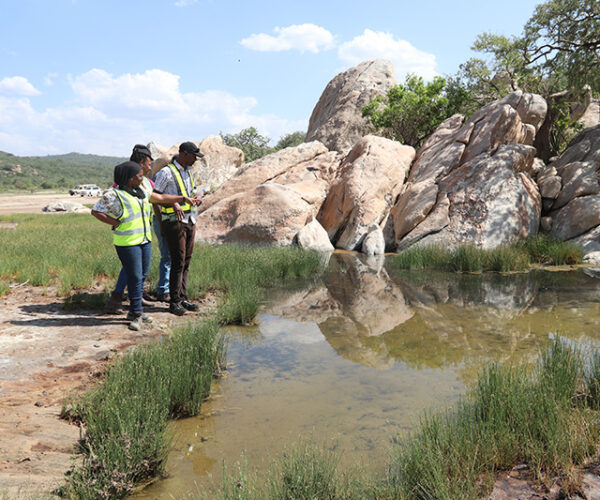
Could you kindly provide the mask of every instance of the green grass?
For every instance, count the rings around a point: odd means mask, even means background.
[[[121,266],[112,243],[112,234],[107,226],[87,214],[16,215],[0,219],[19,223],[15,230],[0,232],[0,280],[4,282],[26,282],[34,286],[56,286],[59,295],[64,297],[68,307],[85,306],[98,307],[99,300],[105,300],[107,292],[112,290]],[[221,298],[217,314],[222,323],[248,323],[254,318],[263,299],[263,290],[287,279],[312,274],[321,269],[321,260],[318,254],[293,247],[263,248],[228,245],[216,247],[200,244],[195,248],[189,271],[188,292],[190,298],[195,299],[215,290]],[[150,287],[155,288],[158,278],[158,263],[161,256],[155,241],[149,280]],[[99,283],[105,283],[106,289],[96,299],[83,291]]]
[[[412,247],[389,259],[389,265],[396,268],[409,269],[423,269],[428,268],[456,272],[505,272],[524,271],[530,268],[532,264],[555,265],[569,265],[581,263],[583,259],[583,249],[576,245],[558,240],[547,235],[539,235],[526,241],[508,245],[502,245],[493,249],[482,249],[472,245],[460,245],[453,248],[449,248],[438,245],[423,247]]]
[[[176,331],[173,336],[160,343],[136,348],[113,364],[98,387],[63,408],[63,415],[83,421],[86,431],[81,447],[84,453],[83,464],[71,473],[61,493],[66,497],[75,499],[122,498],[131,492],[134,486],[164,471],[170,440],[167,423],[169,419],[196,415],[209,393],[212,379],[220,369],[224,355],[223,339],[215,322],[207,322],[200,325],[189,325]]]
[[[577,489],[575,469],[590,460],[599,460],[600,432],[600,353],[597,348],[593,351],[584,351],[571,347],[559,338],[554,338],[542,353],[534,366],[510,366],[492,363],[483,369],[476,383],[459,403],[446,410],[423,414],[414,431],[395,440],[385,473],[370,477],[359,471],[344,471],[339,468],[337,456],[312,444],[302,444],[276,459],[263,479],[248,471],[248,464],[238,465],[231,472],[225,470],[223,481],[215,491],[196,496],[202,498],[262,500],[315,499],[390,499],[411,500],[434,499],[444,500],[485,498],[491,492],[496,474],[525,462],[539,482],[550,484],[558,478],[564,495]]]

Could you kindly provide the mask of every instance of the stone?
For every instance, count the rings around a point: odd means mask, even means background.
[[[562,186],[562,180],[560,176],[556,175],[557,176],[546,176],[542,179],[537,181],[538,187],[540,191],[542,197],[554,200],[557,198],[560,193]]]
[[[378,225],[384,220],[399,192],[415,154],[414,148],[380,137],[369,135],[359,141],[348,154],[340,166],[337,179],[333,182],[318,216],[319,221],[326,230],[331,240],[338,249],[357,250],[372,224]]]
[[[89,208],[80,203],[69,201],[61,201],[53,203],[47,205],[43,208],[43,212],[52,213],[60,212],[69,213],[90,213],[91,211]]]
[[[562,169],[560,178],[562,187],[559,194],[556,198],[553,206],[554,210],[560,208],[576,197],[600,193],[600,183],[598,182],[597,171],[600,165],[596,165],[590,162],[574,162],[569,164]]]
[[[365,237],[362,244],[361,251],[364,254],[368,256],[382,255],[385,251],[385,242],[384,235],[382,229],[378,226],[374,224],[369,229],[369,231]]]
[[[362,108],[369,103],[371,99],[380,96],[385,96],[390,89],[397,84],[393,70],[393,66],[390,61],[378,59],[364,62],[339,74],[329,82],[312,112],[309,122],[306,141],[319,140],[329,149],[344,153],[351,149],[357,141],[372,131],[367,119],[362,117]]]
[[[296,242],[301,248],[323,252],[330,252],[334,250],[334,248],[329,239],[326,231],[316,219],[313,219],[298,232],[296,236]]]
[[[422,245],[436,243],[449,246],[467,243],[489,248],[535,234],[538,230],[541,211],[541,196],[533,178],[543,174],[542,164],[535,161],[535,148],[531,147],[535,133],[543,122],[547,108],[545,101],[539,96],[518,91],[481,108],[465,124],[459,114],[444,121],[417,153],[406,184],[390,213],[391,221],[387,223],[386,231],[393,225],[396,249],[400,250],[414,244]]]
[[[313,141],[291,148],[287,148],[271,154],[244,165],[236,171],[234,175],[214,192],[204,198],[203,204],[199,208],[200,212],[207,210],[215,204],[231,196],[250,191],[254,189],[261,184],[274,180],[279,176],[285,176],[286,172],[296,169],[296,174],[292,179],[288,178],[287,181],[298,182],[303,178],[298,172],[303,169],[318,174],[329,169],[335,170],[338,162],[336,155],[330,155],[325,159],[331,163],[324,167],[320,155],[325,155],[328,151],[323,144],[317,141]],[[280,182],[285,182],[284,177],[280,177]]]
[[[232,195],[220,201],[198,215],[196,225],[196,241],[211,244],[232,243],[259,244],[279,246],[291,245],[296,235],[315,215],[315,207],[304,200],[298,192],[289,187],[274,183],[266,183],[249,190]]]
[[[562,240],[567,240],[579,236],[600,224],[600,194],[578,197],[572,200],[566,205],[552,214],[553,223],[551,231],[553,235]]]

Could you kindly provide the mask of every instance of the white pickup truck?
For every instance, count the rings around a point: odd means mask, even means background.
[[[80,185],[74,188],[69,190],[69,194],[73,196],[98,196],[102,196],[102,191],[97,185],[91,184],[83,184],[85,185]]]

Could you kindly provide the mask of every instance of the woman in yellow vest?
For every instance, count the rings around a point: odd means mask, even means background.
[[[117,186],[108,190],[93,208],[92,213],[97,219],[112,226],[113,232],[113,241],[119,258],[127,274],[130,299],[130,311],[127,318],[130,322],[129,329],[139,330],[143,322],[152,322],[151,318],[143,313],[142,302],[143,285],[150,268],[152,232],[151,225],[151,217],[152,211],[150,203],[162,203],[169,204],[178,203],[197,204],[196,200],[184,196],[161,194],[154,192],[149,180],[143,176],[141,167],[137,162],[128,161],[116,166],[114,170],[114,180]]]

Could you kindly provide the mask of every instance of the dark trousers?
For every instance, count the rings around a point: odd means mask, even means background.
[[[193,252],[195,235],[195,225],[191,223],[186,223],[174,221],[161,221],[161,232],[167,243],[171,260],[171,265],[169,281],[169,290],[171,303],[179,303],[184,300],[188,300],[187,291],[187,283],[189,266]]]

